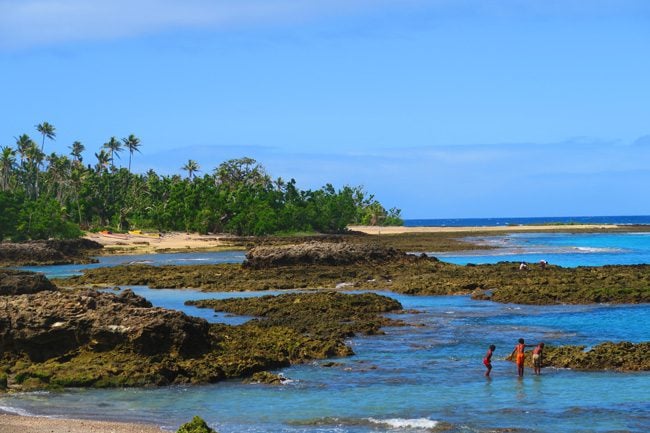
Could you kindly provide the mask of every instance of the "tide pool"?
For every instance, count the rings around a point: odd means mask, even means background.
[[[0,406],[30,414],[156,422],[172,430],[195,414],[200,415],[222,433],[311,432],[420,432],[443,427],[452,432],[485,432],[508,428],[536,432],[647,432],[650,425],[650,373],[581,372],[545,368],[541,377],[533,376],[528,368],[523,380],[517,379],[514,365],[504,360],[521,336],[531,343],[542,340],[550,344],[583,344],[588,346],[609,340],[647,341],[650,337],[650,305],[594,306],[521,306],[471,300],[467,297],[418,297],[381,293],[398,299],[412,313],[393,315],[412,326],[386,328],[386,335],[353,338],[349,342],[357,355],[337,360],[333,367],[324,367],[324,360],[280,370],[291,381],[284,386],[247,385],[232,381],[205,386],[112,390],[76,390],[57,393],[31,393],[0,397]],[[160,291],[134,287],[135,292],[149,297],[155,305],[173,306],[193,314],[196,309],[182,305],[185,300],[207,297],[232,297],[232,293],[209,294],[183,290]],[[481,360],[489,344],[496,344],[492,379],[485,379]],[[267,292],[244,294],[251,297]]]

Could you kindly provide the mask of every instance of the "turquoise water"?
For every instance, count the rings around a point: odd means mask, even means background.
[[[476,263],[474,264],[493,263],[504,261],[524,261],[534,263],[544,259],[550,263],[566,267],[587,266],[598,266],[612,264],[639,264],[650,263],[650,233],[592,234],[544,233],[514,233],[509,235],[466,238],[471,241],[498,248],[493,250],[478,250],[449,253],[427,252],[445,261],[458,264]]]
[[[607,341],[650,341],[650,305],[529,306],[473,301],[467,297],[416,297],[384,293],[399,300],[410,313],[392,316],[405,321],[411,326],[386,328],[386,335],[354,338],[348,341],[357,355],[337,360],[335,367],[324,367],[325,360],[278,371],[291,380],[283,386],[245,385],[236,380],[207,386],[112,390],[76,390],[57,393],[31,393],[0,397],[0,408],[27,414],[153,422],[172,430],[195,414],[201,416],[222,433],[249,432],[323,433],[422,432],[445,428],[452,432],[493,432],[498,429],[517,429],[523,432],[615,433],[620,432],[647,433],[650,429],[650,373],[585,372],[546,368],[540,378],[527,369],[523,381],[517,378],[514,366],[503,359],[511,352],[517,339],[523,337],[530,343],[544,341],[551,345],[572,344],[591,346]],[[647,262],[650,239],[647,235],[525,235],[490,239],[518,249],[512,260],[528,259],[533,248],[549,248],[542,257],[553,263],[573,266],[584,256],[606,265],[628,260]],[[157,305],[179,309],[215,322],[240,323],[249,318],[222,315],[182,305],[185,300],[216,297],[253,296],[270,293],[204,293],[188,290],[152,290],[142,286],[131,288]],[[491,380],[484,378],[481,360],[489,344],[496,344]],[[549,260],[550,249],[554,251],[558,259]],[[585,248],[584,252],[570,252],[574,248]],[[478,262],[483,259],[476,256],[467,261]]]

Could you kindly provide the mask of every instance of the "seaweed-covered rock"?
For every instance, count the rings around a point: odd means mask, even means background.
[[[354,294],[354,295],[328,291],[327,292],[293,293],[274,296],[272,295],[254,298],[236,298],[217,300],[188,301],[187,304],[242,315],[256,316],[255,322],[264,328],[280,326],[293,329],[300,333],[316,337],[342,339],[361,333],[368,335],[381,334],[380,327],[400,323],[382,316],[380,314],[401,310],[401,304],[393,299],[372,293]]]
[[[363,262],[383,262],[406,257],[406,254],[396,249],[378,244],[374,244],[339,242],[318,242],[314,241],[298,244],[254,247],[248,251],[244,266],[255,268],[265,268],[300,264],[304,265],[313,264],[339,265]]]
[[[203,419],[196,415],[191,421],[182,425],[177,431],[177,433],[217,433],[215,430],[211,429]]]
[[[627,371],[650,371],[650,342],[644,342],[635,344],[630,342],[607,342],[594,346],[589,350],[585,350],[585,346],[554,346],[546,345],[543,352],[542,361],[542,367],[568,368],[578,370],[604,370]],[[532,351],[527,351],[525,357],[525,365],[532,368]],[[505,359],[515,362],[510,356]]]
[[[42,274],[24,271],[10,270],[0,270],[0,296],[27,294],[37,293],[43,291],[53,291],[57,290],[56,286],[54,285]]]
[[[87,256],[103,247],[100,243],[84,238],[79,239],[61,240],[29,241],[20,243],[0,242],[0,266],[7,266],[44,265],[73,263],[86,263],[94,261]]]
[[[614,343],[606,342],[593,347],[585,352],[585,346],[575,346],[545,347],[544,352],[544,365],[562,368],[569,368],[579,370],[606,370],[629,371],[650,371],[650,342],[637,343],[625,342]]]

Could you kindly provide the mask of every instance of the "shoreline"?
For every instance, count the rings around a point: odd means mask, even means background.
[[[26,433],[138,433],[170,433],[170,431],[164,430],[160,427],[152,424],[121,422],[65,418],[55,418],[32,415],[22,415],[12,414],[0,411],[0,433],[13,433],[17,432]]]
[[[126,234],[88,233],[83,237],[99,243],[105,247],[100,255],[121,255],[163,253],[229,251],[245,250],[247,241],[253,242],[254,238],[246,239],[232,235],[224,234],[203,235],[195,233],[172,232],[163,234]],[[470,236],[474,234],[500,234],[522,232],[555,232],[578,231],[590,232],[625,231],[628,227],[624,226],[603,224],[582,224],[578,225],[483,226],[444,227],[422,226],[413,227],[401,226],[349,226],[350,231],[376,236],[389,235],[395,235],[426,234],[446,236],[457,234],[461,236]]]

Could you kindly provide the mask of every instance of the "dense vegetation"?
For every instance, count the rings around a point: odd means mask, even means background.
[[[142,144],[134,134],[122,139],[111,137],[95,155],[95,165],[83,161],[84,145],[76,140],[70,147],[70,155],[45,154],[45,140],[56,138],[55,128],[46,122],[36,126],[42,137],[40,146],[26,134],[16,137],[15,148],[7,146],[0,147],[0,240],[9,238],[13,240],[76,237],[84,230],[112,230],[147,229],[165,231],[227,232],[242,235],[258,235],[287,232],[311,231],[331,233],[344,231],[350,223],[394,225],[402,223],[399,209],[386,210],[373,196],[365,193],[361,187],[346,186],[337,190],[330,184],[316,190],[299,190],[294,180],[273,179],[253,158],[226,160],[210,173],[199,176],[200,166],[190,159],[181,169],[187,173],[187,177],[159,175],[151,169],[145,174],[131,173],[131,160]],[[116,161],[124,151],[128,152],[128,168],[117,167]]]

